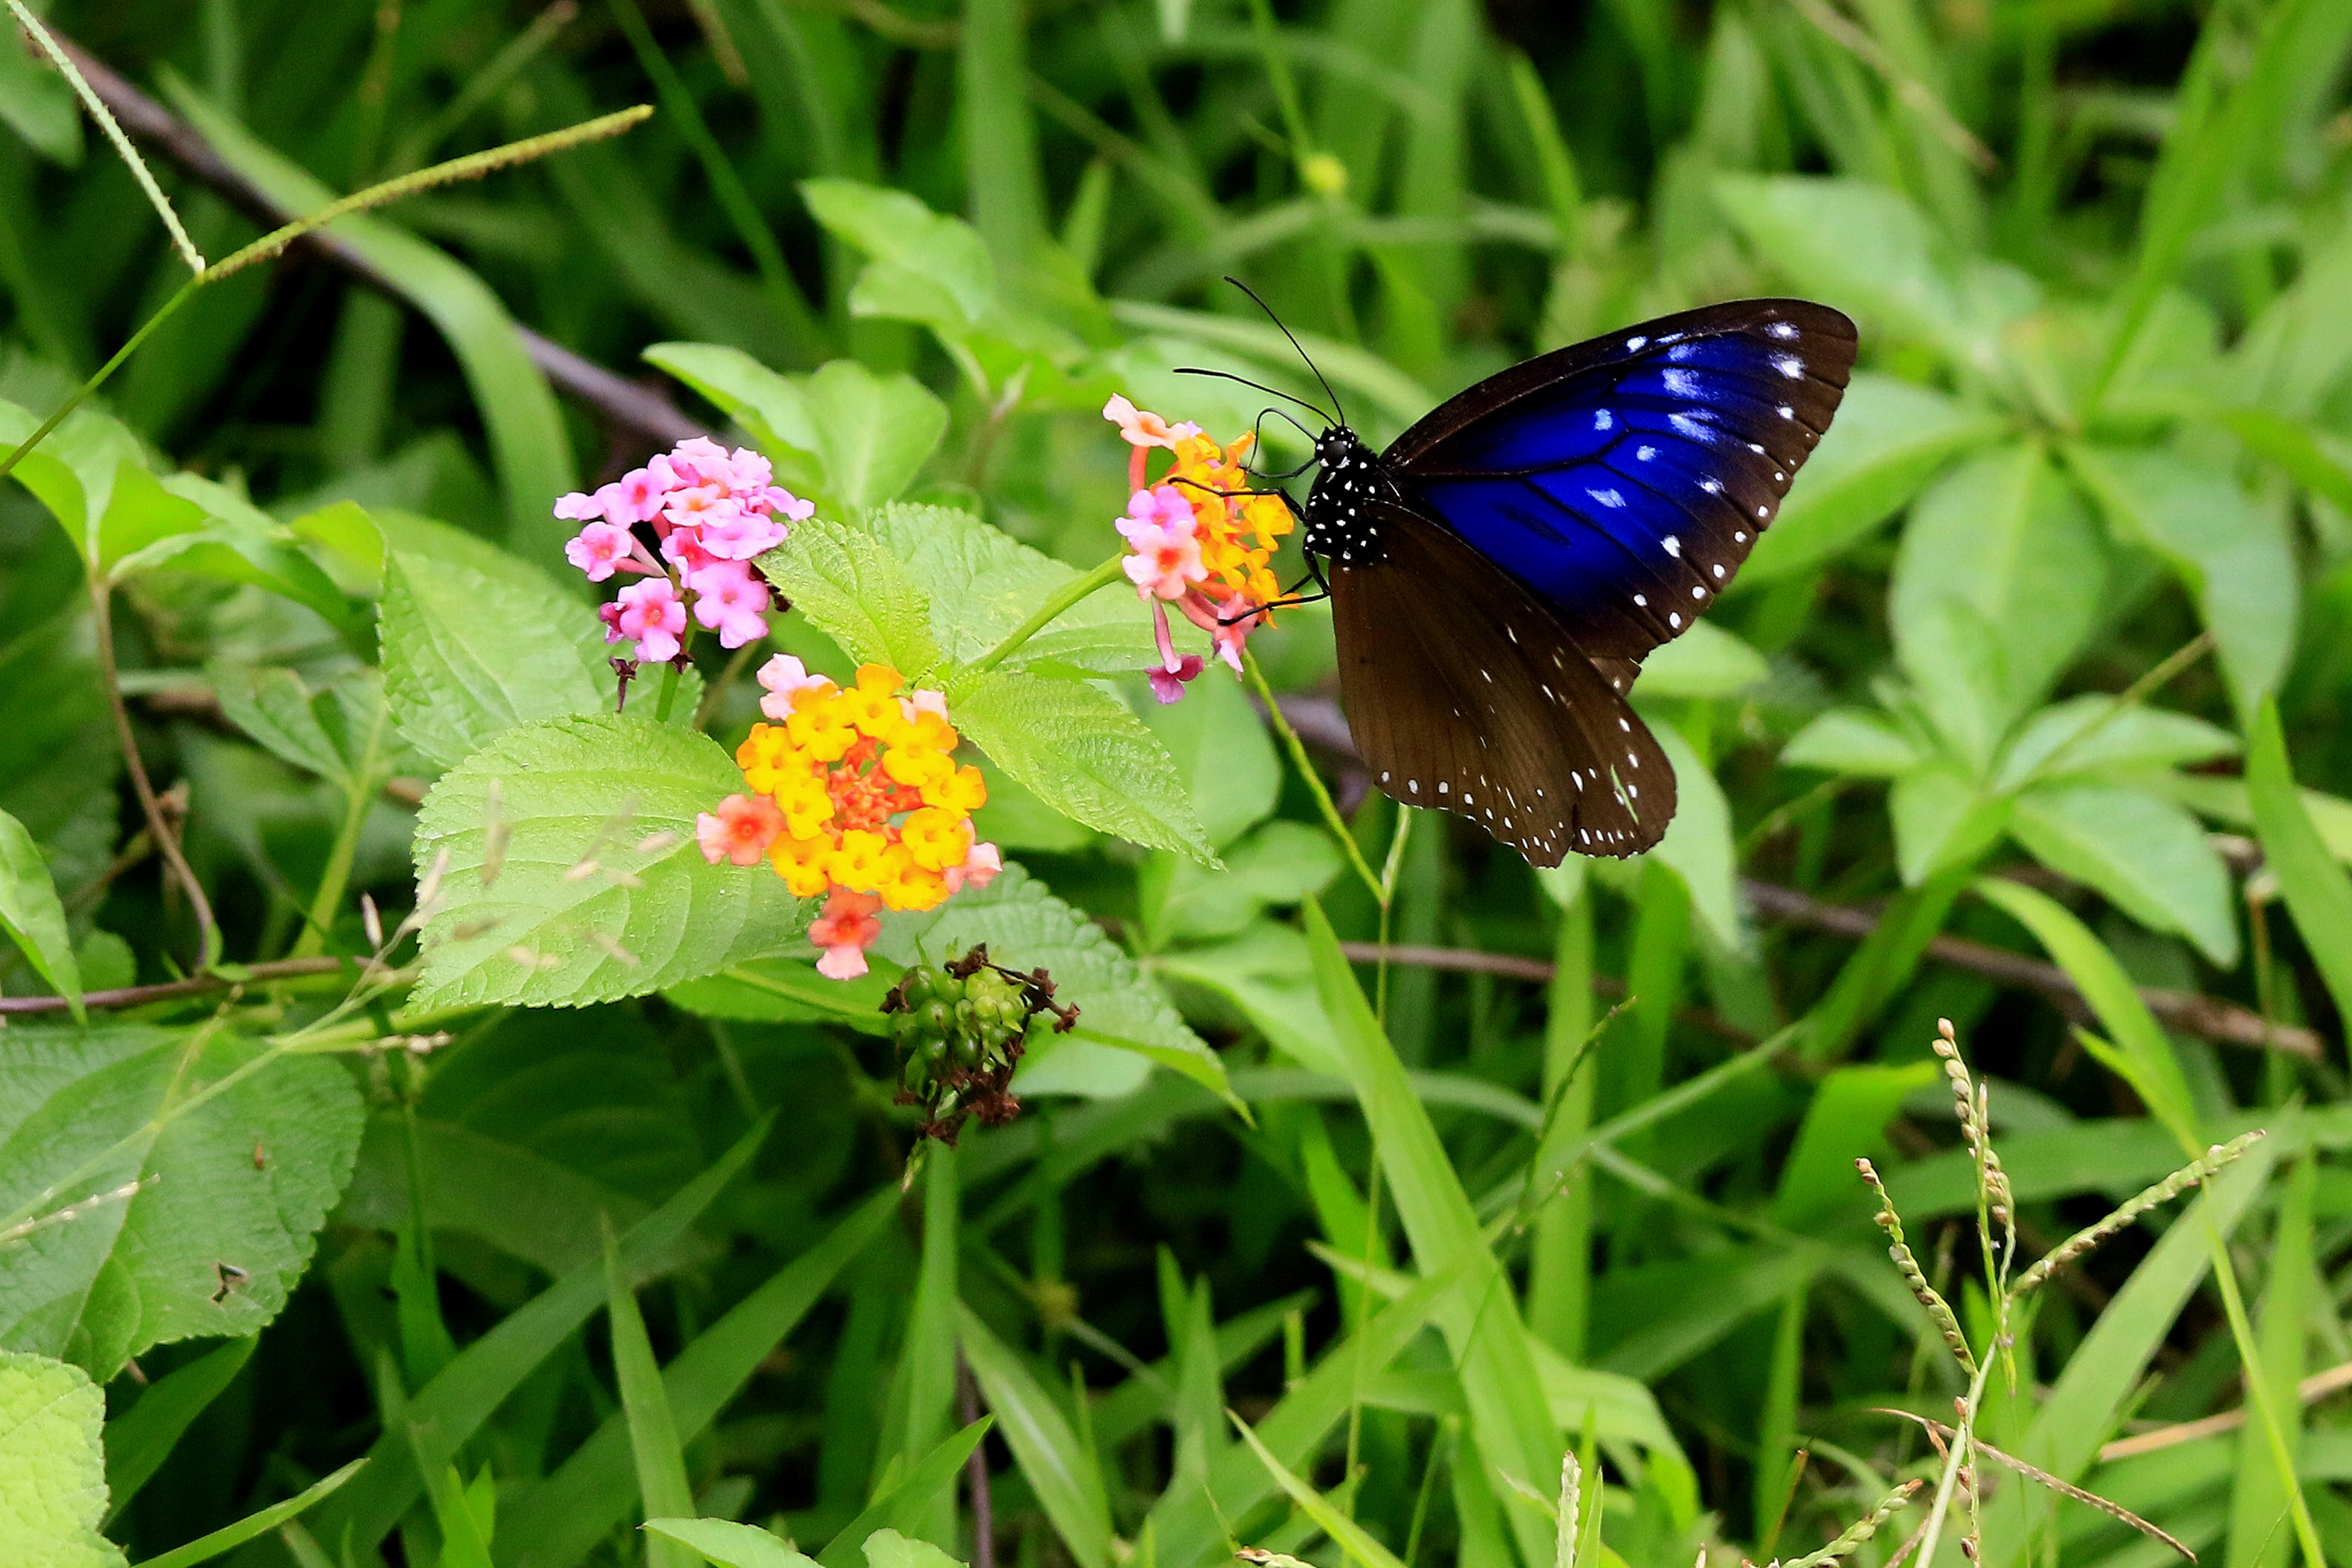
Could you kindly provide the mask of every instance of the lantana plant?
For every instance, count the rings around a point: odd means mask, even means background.
[[[1165,608],[1172,603],[1186,618],[1211,635],[1213,652],[1239,676],[1242,652],[1251,633],[1272,621],[1265,608],[1281,595],[1268,563],[1294,520],[1280,496],[1258,490],[1244,463],[1255,442],[1248,434],[1222,447],[1191,422],[1173,424],[1115,395],[1103,409],[1130,447],[1129,481],[1133,494],[1116,528],[1132,552],[1122,563],[1124,574],[1153,608],[1160,662],[1147,673],[1160,702],[1173,704],[1205,666],[1202,657],[1175,651]],[[1156,448],[1168,450],[1174,459],[1156,482],[1149,478],[1150,453]]]
[[[779,654],[761,668],[761,710],[777,722],[755,724],[735,755],[751,794],[731,795],[697,821],[704,858],[747,867],[767,858],[795,896],[828,899],[809,936],[825,952],[817,967],[830,978],[849,979],[867,973],[865,951],[881,932],[877,911],[931,910],[964,885],[985,886],[1003,868],[998,847],[976,841],[970,815],[986,802],[986,786],[977,767],[950,759],[961,737],[948,721],[944,695],[932,689],[897,694],[908,684],[899,671],[879,665],[862,666],[850,689],[807,671],[798,658]]]
[[[764,638],[772,593],[752,560],[785,541],[789,523],[812,516],[814,505],[775,485],[769,459],[747,448],[730,449],[698,436],[593,492],[572,492],[555,502],[554,516],[584,524],[565,548],[566,558],[595,584],[625,573],[641,577],[600,609],[609,643],[633,642],[633,663],[666,663],[683,656],[689,616],[732,650]],[[659,559],[635,530],[649,525]]]

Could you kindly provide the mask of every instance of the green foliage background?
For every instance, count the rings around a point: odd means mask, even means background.
[[[1979,1357],[1996,1330],[1971,1165],[1929,1044],[1948,1017],[1983,1080],[2029,1256],[2242,1131],[2270,1135],[2188,1208],[2158,1208],[2033,1302],[1969,1415],[1988,1441],[2137,1511],[2228,1568],[2352,1555],[2348,1330],[2352,851],[2352,12],[2336,0],[1613,0],[1581,7],[1441,0],[62,0],[30,9],[160,101],[282,211],[643,100],[638,129],[336,225],[341,264],[304,249],[206,286],[0,488],[0,994],[61,999],[0,1029],[0,1530],[47,1565],[158,1561],[471,1568],[793,1560],[759,1524],[833,1568],[1212,1563],[1237,1538],[1331,1564],[1549,1563],[1559,1454],[1581,1450],[1602,1561],[1811,1552],[1937,1458],[1895,1406],[1945,1420],[1965,1381],[1874,1232],[1853,1162],[1871,1158]],[[1398,817],[1344,750],[1327,616],[1301,610],[1255,644],[1303,753],[1217,670],[1164,710],[1136,681],[1150,633],[1123,590],[1095,595],[992,669],[982,656],[1113,546],[1127,452],[1097,411],[1112,392],[1231,439],[1261,400],[1180,364],[1312,385],[1223,273],[1265,292],[1376,441],[1505,363],[1672,309],[1772,290],[1825,300],[1861,321],[1864,358],[1834,430],[1709,621],[1652,660],[1634,694],[1682,775],[1682,817],[1651,857],[1539,874],[1444,816]],[[877,658],[947,688],[992,787],[981,824],[1018,868],[886,931],[869,983],[821,981],[781,884],[695,855],[692,814],[728,792],[758,690],[720,655],[614,716],[598,628],[549,505],[668,443],[545,371],[551,343],[765,452],[821,512],[762,564],[798,605],[772,640],[833,674]],[[0,447],[19,442],[186,281],[154,212],[55,71],[0,46]],[[877,1004],[891,972],[974,942],[1059,976],[1083,1026],[1031,1042],[1023,1118],[913,1172]],[[1980,1559],[2123,1567],[2164,1556],[2121,1523],[1988,1469]],[[218,923],[219,951],[163,866],[116,742],[107,671]],[[217,258],[260,231],[181,158],[149,156],[197,248]],[[388,975],[332,970],[416,906],[420,876],[444,895]],[[1353,842],[1331,835],[1298,759],[1335,789]],[[963,1476],[972,1452],[992,1477],[985,1542]]]

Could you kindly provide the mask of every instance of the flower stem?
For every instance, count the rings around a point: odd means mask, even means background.
[[[1389,903],[1389,889],[1365,859],[1349,826],[1307,754],[1303,743],[1283,713],[1253,654],[1244,649],[1243,655],[1244,670],[1323,816],[1352,866],[1383,910]]]
[[[968,666],[965,674],[975,675],[991,670],[1071,607],[1120,576],[1124,554],[1115,554],[1087,574],[1071,581],[1047,599],[1041,608],[998,644]]]
[[[207,280],[207,274],[199,273],[187,280],[97,372],[81,384],[39,426],[0,460],[0,479],[5,479],[17,465],[119,369],[140,346]],[[86,540],[83,547],[95,573],[95,543]]]
[[[657,722],[667,722],[679,683],[679,666],[673,660],[666,665],[657,700],[656,717]]]

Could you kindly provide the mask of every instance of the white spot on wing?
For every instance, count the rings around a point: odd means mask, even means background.
[[[1623,509],[1627,503],[1620,491],[1613,488],[1604,489],[1588,489],[1587,492],[1590,497],[1602,505],[1613,509]]]
[[[1660,542],[1662,547],[1669,556],[1678,558],[1681,553],[1681,545],[1677,535],[1669,534],[1663,537]]]
[[[1785,377],[1792,380],[1801,379],[1804,376],[1804,367],[1801,359],[1792,354],[1775,356],[1770,363]]]

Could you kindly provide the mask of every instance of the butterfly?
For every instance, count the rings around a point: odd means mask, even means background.
[[[1342,701],[1356,745],[1380,787],[1398,802],[1465,816],[1539,867],[1557,866],[1570,853],[1622,858],[1654,847],[1675,814],[1677,795],[1671,763],[1624,698],[1646,654],[1685,631],[1730,584],[1836,412],[1856,356],[1857,331],[1839,310],[1801,300],[1766,299],[1725,303],[1662,318],[1523,362],[1447,400],[1377,454],[1349,426],[1328,381],[1316,373],[1333,405],[1308,462],[1318,469],[1300,515],[1313,574],[1333,604]]]

